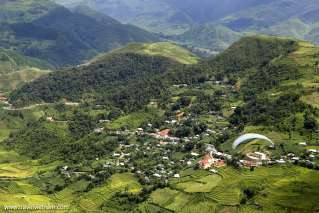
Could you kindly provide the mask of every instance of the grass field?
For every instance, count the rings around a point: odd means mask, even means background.
[[[181,47],[180,46],[170,42],[159,42],[157,43],[133,44],[131,44],[123,48],[113,51],[116,52],[133,52],[137,53],[150,55],[155,56],[161,56],[171,58],[171,59],[183,64],[195,64],[199,61],[198,57],[187,50]]]
[[[120,117],[111,123],[107,124],[106,127],[110,129],[119,129],[123,127],[127,127],[131,129],[135,129],[141,126],[141,124],[145,123],[146,122],[150,122],[158,117],[162,116],[164,112],[158,111],[155,109],[149,109],[149,111],[147,112],[142,112],[144,111],[138,112],[136,112]]]
[[[312,106],[319,109],[319,94],[318,92],[314,92],[314,93],[307,95],[301,97],[301,99],[303,102]]]
[[[49,73],[49,71],[42,70],[34,68],[28,68],[30,69],[26,69],[14,72],[8,73],[9,74],[0,75],[0,91],[6,92],[11,91],[22,85],[23,83],[27,83]]]

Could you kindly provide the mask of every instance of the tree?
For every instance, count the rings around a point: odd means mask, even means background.
[[[69,129],[73,136],[77,139],[82,137],[91,132],[96,127],[96,123],[94,119],[91,117],[79,111],[75,113],[72,120],[69,125]]]
[[[316,119],[313,115],[313,114],[308,111],[307,110],[304,116],[304,128],[310,130],[314,131],[314,130],[318,129],[318,123]]]
[[[108,115],[108,119],[111,120],[113,120],[121,116],[122,112],[120,109],[116,108],[114,108]]]

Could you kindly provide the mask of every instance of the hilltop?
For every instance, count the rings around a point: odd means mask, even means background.
[[[194,64],[198,63],[199,59],[198,57],[189,51],[176,44],[169,42],[160,42],[156,43],[142,43],[130,44],[122,48],[117,49],[111,52],[114,53],[132,53],[143,54],[153,56],[158,56],[165,57],[182,64]]]

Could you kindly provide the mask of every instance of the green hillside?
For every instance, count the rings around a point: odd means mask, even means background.
[[[20,87],[24,84],[32,81],[40,77],[49,73],[51,71],[46,70],[42,70],[35,68],[25,68],[27,69],[22,69],[17,71],[8,73],[9,74],[4,74],[0,75],[0,91],[5,92],[12,91]]]
[[[222,25],[216,25],[209,24],[201,26],[196,26],[192,28],[183,34],[178,36],[174,38],[183,44],[191,47],[196,49],[200,52],[208,52],[208,55],[215,54],[227,49],[228,46],[241,38],[241,34],[230,29]]]
[[[17,52],[10,50],[0,48],[0,92],[8,92],[13,90],[17,88],[23,84],[31,81],[43,75],[47,74],[52,68],[53,70],[53,66],[46,62],[42,60],[21,55]]]
[[[92,100],[98,101],[109,102],[130,108],[134,108],[136,104],[140,106],[147,103],[149,96],[155,95],[159,95],[158,92],[162,89],[162,85],[150,85],[152,81],[151,77],[159,75],[166,72],[170,68],[177,64],[168,58],[160,57],[155,57],[142,54],[130,53],[114,53],[105,55],[87,66],[85,65],[78,68],[74,68],[70,70],[63,70],[52,73],[48,75],[22,87],[12,93],[11,100],[18,105],[23,105],[41,102],[54,102],[65,98],[76,101],[85,100],[87,95],[91,96]],[[126,97],[125,90],[131,88],[130,94],[134,89],[136,97]],[[145,97],[144,91],[148,89],[148,93]],[[150,86],[145,88],[143,82]],[[122,87],[124,82],[127,87]]]
[[[5,74],[12,72],[18,71],[18,70],[26,68],[34,67],[42,69],[49,69],[53,68],[50,64],[44,61],[38,59],[25,56],[13,51],[4,49],[0,49],[0,75]]]
[[[82,14],[80,10],[73,12],[48,0],[35,1],[33,0],[18,0],[16,1],[7,1],[3,2],[0,12],[1,21],[0,28],[0,47],[17,51],[24,55],[41,59],[46,61],[56,67],[79,64],[84,60],[92,58],[100,52],[108,51],[114,49],[131,42],[138,42],[153,41],[158,40],[156,36],[138,28],[130,25],[124,25],[105,15],[99,15],[104,18],[97,18],[91,14]]]

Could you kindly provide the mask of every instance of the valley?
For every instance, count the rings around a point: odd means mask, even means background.
[[[319,21],[317,0],[298,1],[294,0],[203,0],[199,2],[191,0],[13,0],[0,0],[0,212],[47,212],[84,213],[88,212],[127,213],[314,213],[319,211],[319,65],[318,26]]]
[[[16,110],[9,110],[5,106],[0,109],[1,127],[0,135],[1,143],[0,180],[1,206],[52,205],[63,208],[56,212],[301,212],[318,212],[319,156],[318,131],[317,84],[319,48],[311,43],[292,39],[261,36],[245,37],[217,57],[201,59],[184,49],[169,43],[160,43],[140,45],[134,44],[97,57],[86,64],[73,68],[52,72],[20,87],[5,95]],[[265,135],[273,141],[275,148],[270,148],[259,140],[252,141],[233,149],[231,144],[240,135],[253,132]],[[255,166],[243,162],[248,153],[264,152],[270,159]],[[202,168],[200,162],[204,159],[217,161],[206,169]]]

